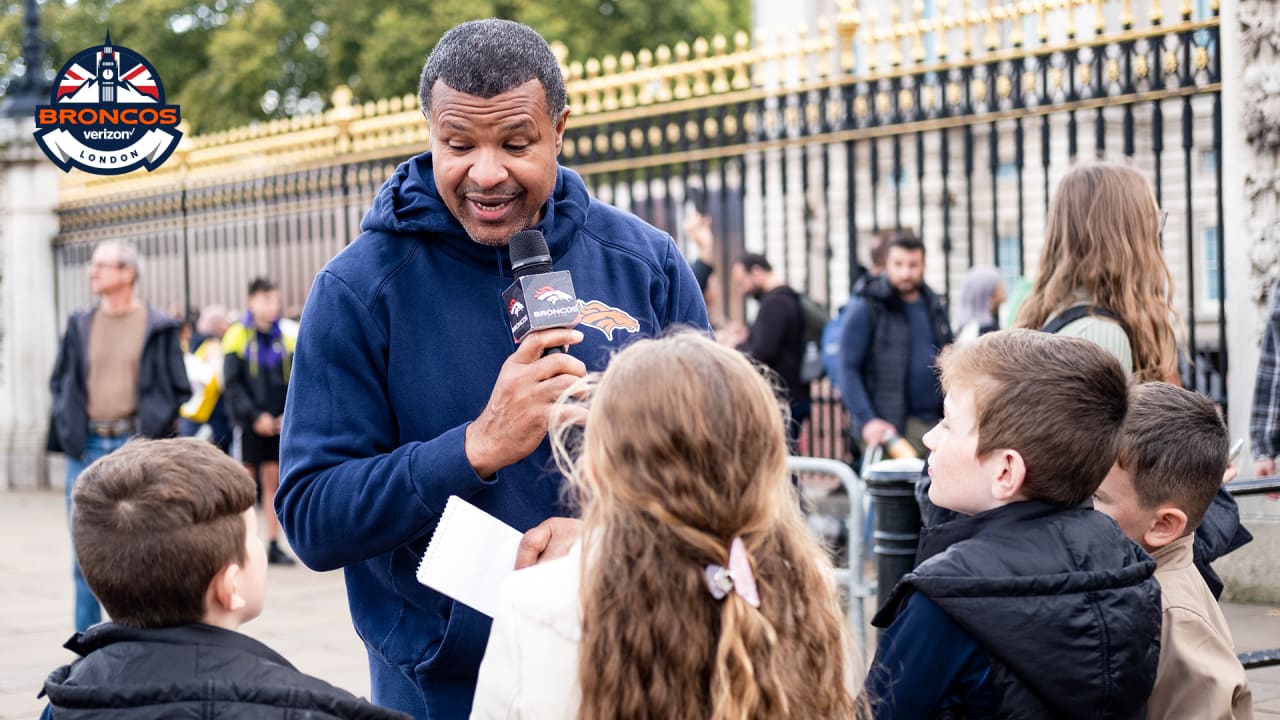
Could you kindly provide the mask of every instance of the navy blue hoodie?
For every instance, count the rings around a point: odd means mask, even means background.
[[[363,233],[318,273],[303,314],[287,402],[281,451],[282,479],[275,506],[292,547],[307,565],[320,571],[344,567],[353,622],[375,663],[399,669],[420,687],[425,708],[402,708],[422,717],[466,717],[490,619],[416,582],[415,569],[449,495],[458,495],[524,532],[550,516],[570,514],[561,502],[561,477],[555,470],[547,441],[526,459],[481,479],[469,464],[464,451],[464,429],[484,408],[503,362],[515,349],[500,293],[513,281],[506,250],[472,242],[439,197],[432,174],[430,152],[404,162],[382,188],[362,224]],[[695,277],[669,237],[631,215],[591,199],[578,174],[562,167],[538,228],[546,236],[556,270],[569,270],[582,305],[584,341],[569,350],[592,370],[602,370],[612,353],[634,337],[651,336],[676,323],[710,330],[705,308]]]

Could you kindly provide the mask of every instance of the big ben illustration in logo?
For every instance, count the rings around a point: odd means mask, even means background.
[[[116,103],[116,89],[117,69],[114,52],[111,45],[110,34],[107,30],[103,48],[99,56],[98,74],[100,91],[99,95],[101,103]]]

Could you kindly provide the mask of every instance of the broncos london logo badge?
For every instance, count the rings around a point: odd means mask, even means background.
[[[580,316],[580,323],[591,327],[603,333],[610,342],[614,339],[614,332],[619,330],[634,333],[638,333],[640,328],[638,320],[623,310],[608,305],[598,300],[581,301]]]

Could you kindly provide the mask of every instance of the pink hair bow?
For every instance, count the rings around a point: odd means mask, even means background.
[[[727,568],[716,564],[709,564],[705,567],[704,576],[710,594],[717,600],[723,600],[731,590],[756,609],[760,607],[760,599],[745,545],[740,537],[734,537],[731,543]]]

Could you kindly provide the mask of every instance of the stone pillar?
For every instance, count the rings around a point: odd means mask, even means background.
[[[29,117],[0,117],[0,491],[49,486],[45,447],[50,409],[48,380],[55,358],[58,338],[51,243],[59,228],[56,213],[59,170],[46,158],[33,139],[34,121]]]
[[[1228,0],[1222,4],[1221,36],[1223,52],[1223,135],[1224,255],[1228,277],[1229,423],[1234,436],[1247,437],[1259,348],[1269,287],[1280,272],[1280,30],[1276,30],[1280,12],[1272,0]],[[1247,451],[1244,474],[1252,472]]]
[[[1223,190],[1229,362],[1229,426],[1232,437],[1248,437],[1259,348],[1269,287],[1280,273],[1280,28],[1280,11],[1273,0],[1224,0],[1221,6],[1221,32],[1223,96]],[[1260,496],[1240,499],[1241,519],[1255,537],[1254,542],[1218,561],[1214,566],[1226,582],[1228,600],[1270,603],[1280,602],[1280,588],[1274,583],[1280,564],[1280,504]],[[1246,448],[1238,464],[1243,476],[1252,476],[1251,452]]]

